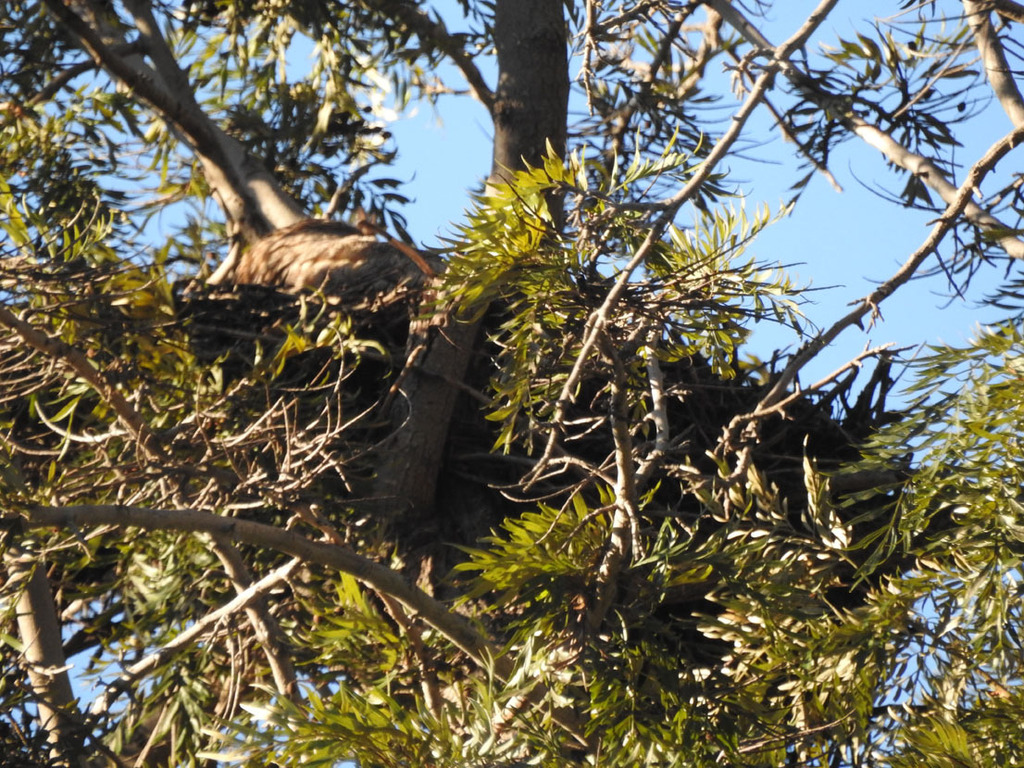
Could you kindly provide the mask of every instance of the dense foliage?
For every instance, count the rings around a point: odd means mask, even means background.
[[[847,30],[832,0],[793,20],[785,42],[767,34],[784,3],[512,0],[301,2],[47,0],[9,3],[0,40],[0,406],[0,508],[3,514],[0,656],[0,765],[356,765],[367,766],[675,765],[1024,766],[1022,610],[1024,353],[1020,176],[1011,169],[1024,135],[1015,33],[1024,9],[1011,0],[907,3],[900,13]],[[399,260],[413,241],[389,123],[407,106],[474,98],[493,125],[494,163],[466,196],[467,212],[399,286],[354,278],[344,292],[232,281],[239,252],[306,217],[344,220]],[[928,230],[891,276],[819,329],[802,315],[808,289],[751,244],[836,174],[830,159],[847,142],[864,141],[889,163],[893,206],[932,211]],[[964,293],[981,277],[996,287],[985,305],[1004,316],[964,346],[934,346],[913,357],[854,339],[844,365],[808,384],[810,365],[900,299],[914,278]],[[776,208],[748,203],[729,162],[777,157],[779,147],[744,141],[764,113],[784,138],[793,197]],[[973,159],[958,153],[979,122],[1008,119],[1006,134]],[[756,355],[751,334],[771,324],[790,347]]]

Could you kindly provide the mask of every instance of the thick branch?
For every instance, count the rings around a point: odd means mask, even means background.
[[[147,52],[163,70],[169,57],[172,68],[165,73],[124,58],[105,42],[102,36],[75,13],[68,4],[59,0],[44,0],[44,5],[55,18],[78,38],[80,45],[103,69],[122,82],[184,135],[202,161],[208,184],[216,193],[230,222],[238,227],[245,239],[254,240],[272,230],[298,222],[304,216],[298,206],[279,186],[269,173],[250,157],[240,143],[223,132],[205,113],[199,105],[192,90],[159,32],[147,5],[139,1],[132,4]]]
[[[373,588],[390,595],[437,630],[476,661],[508,674],[507,663],[485,638],[464,619],[451,613],[439,602],[408,582],[398,573],[339,545],[312,541],[298,533],[270,525],[227,517],[190,509],[151,509],[133,506],[105,505],[80,505],[64,507],[33,507],[28,510],[25,525],[30,528],[59,527],[71,530],[99,525],[114,525],[152,530],[175,530],[207,534],[285,553],[309,563],[315,563],[347,573]]]
[[[992,4],[994,9],[999,15],[1005,19],[1020,23],[1024,23],[1024,6],[1012,0],[993,0]]]
[[[949,205],[957,198],[958,191],[933,161],[909,150],[887,133],[849,111],[837,117],[844,127],[884,154],[888,160],[918,177]],[[1005,234],[1012,230],[970,199],[961,209],[963,214],[972,224],[993,235],[993,239],[1013,258],[1024,259],[1024,242],[1011,234]],[[798,68],[789,58],[798,48],[794,47],[784,56],[774,55],[780,71],[811,101],[824,108],[835,109],[835,98],[816,87],[814,79]],[[772,50],[771,43],[727,0],[707,0],[741,35],[756,47],[766,51]],[[810,35],[809,31],[803,37],[802,45]],[[835,1],[821,4],[830,7]]]
[[[963,0],[964,10],[975,39],[988,80],[1002,107],[1015,127],[1024,126],[1024,101],[1014,79],[1002,45],[991,21],[990,13],[995,5],[987,0]]]
[[[947,205],[951,205],[957,200],[958,190],[932,161],[908,150],[886,133],[855,115],[846,120],[849,127],[868,144],[880,150],[892,162],[908,170],[937,192]],[[964,217],[973,224],[990,234],[1009,256],[1024,260],[1024,242],[1012,235],[1003,233],[1011,231],[1009,227],[983,209],[969,197],[960,209]]]
[[[449,426],[460,391],[451,381],[461,381],[469,364],[479,328],[478,324],[450,321],[428,329],[423,354],[410,357],[409,368],[402,373],[391,415],[397,429],[381,447],[373,494],[381,515],[412,512],[405,520],[431,520],[434,515],[437,491]]]
[[[173,530],[202,533],[288,554],[307,563],[314,563],[347,573],[368,586],[392,597],[440,633],[477,663],[503,681],[509,681],[514,673],[513,663],[467,620],[450,612],[444,605],[410,583],[398,573],[356,553],[347,547],[310,540],[300,534],[271,525],[221,516],[193,509],[154,509],[125,505],[78,505],[63,507],[36,506],[27,508],[25,518],[14,518],[28,528],[58,527],[72,530],[99,525],[113,525],[151,530]],[[570,713],[556,713],[555,720],[583,745],[590,744]]]

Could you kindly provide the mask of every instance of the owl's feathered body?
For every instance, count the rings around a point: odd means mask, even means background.
[[[331,296],[367,299],[422,284],[426,275],[407,253],[390,243],[381,241],[345,223],[310,219],[278,230],[260,240],[241,255],[235,267],[231,283],[318,289]]]

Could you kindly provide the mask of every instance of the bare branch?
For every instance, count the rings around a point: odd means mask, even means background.
[[[847,118],[855,133],[867,143],[884,153],[888,159],[911,172],[939,194],[947,205],[951,206],[958,200],[958,188],[948,181],[940,169],[930,160],[908,150],[897,142],[888,134],[858,117]],[[1024,259],[1024,242],[1012,234],[1002,234],[1013,230],[972,201],[969,194],[963,204],[956,204],[960,212],[972,223],[991,235],[1009,256],[1018,259]]]
[[[728,0],[707,0],[708,5],[712,7],[745,38],[756,46],[766,51],[775,51],[775,59],[780,65],[783,71],[796,68],[789,60],[790,56],[798,50],[804,47],[813,32],[824,20],[838,2],[838,0],[822,0],[787,43],[792,43],[787,52],[783,54],[771,44]]]
[[[990,14],[995,5],[987,0],[963,0],[964,9],[983,63],[988,80],[1002,107],[1015,127],[1024,126],[1024,101],[1014,79],[1001,42],[991,21]]]
[[[640,543],[638,518],[639,510],[635,480],[634,452],[630,428],[627,375],[621,360],[605,339],[606,351],[614,370],[611,382],[612,399],[611,410],[611,421],[616,467],[615,500],[606,551],[597,572],[596,596],[587,616],[588,627],[593,631],[598,629],[606,616],[617,591],[617,582],[622,569],[627,566],[631,557],[637,559],[640,554],[637,550]]]
[[[727,153],[739,135],[746,121],[770,88],[777,67],[785,71],[794,52],[801,48],[817,26],[823,22],[828,13],[838,0],[823,0],[795,33],[780,46],[769,51],[771,57],[762,74],[755,82],[743,106],[733,117],[731,125],[687,184],[682,190],[662,203],[668,213],[674,214],[682,204],[691,198],[708,177],[716,165]],[[721,12],[718,2],[713,2],[714,7]]]
[[[295,671],[288,654],[283,652],[284,635],[278,624],[270,613],[261,592],[257,592],[244,607],[248,619],[263,649],[279,693],[284,696],[295,697],[297,693]],[[250,571],[237,549],[222,537],[212,536],[213,549],[231,580],[238,596],[247,595],[253,583]]]
[[[140,677],[157,668],[174,654],[208,632],[224,619],[235,614],[288,578],[292,572],[301,562],[298,558],[294,558],[236,594],[232,600],[198,620],[159,649],[129,667],[113,682],[108,685],[102,694],[92,703],[91,712],[95,714],[107,713],[120,693],[128,689]]]
[[[661,453],[667,452],[671,442],[671,433],[664,379],[664,375],[654,347],[646,347],[643,351],[645,357],[646,367],[651,394],[651,418],[655,427],[655,451]]]
[[[430,712],[436,717],[441,718],[442,697],[432,661],[423,643],[422,632],[412,620],[405,610],[403,606],[390,596],[379,591],[378,594],[388,612],[409,640],[413,657],[419,666],[417,670],[424,698],[424,702]]]
[[[860,368],[866,360],[888,354],[895,354],[891,344],[885,344],[864,350],[854,357],[813,384],[805,388],[799,388],[780,400],[770,404],[763,405],[759,404],[757,408],[743,417],[749,421],[784,412],[787,406],[809,395],[822,390],[827,386],[839,379],[843,374],[856,368]]]
[[[770,99],[764,98],[764,104],[775,121],[784,139],[794,144],[800,153],[814,168],[818,172],[823,175],[833,189],[841,194],[844,190],[827,166],[823,165],[814,155],[811,150],[792,130],[786,118],[774,105]],[[739,64],[742,60],[731,48],[729,54],[733,61]]]
[[[687,17],[695,8],[691,5],[685,10],[675,14],[664,33],[653,58],[639,87],[625,104],[608,118],[612,124],[610,132],[612,146],[617,154],[621,152],[625,135],[633,116],[642,103],[648,96],[658,76],[659,72],[668,60],[671,50],[677,39]],[[590,51],[598,46],[592,41],[592,35],[588,33],[586,44],[589,64]],[[702,46],[702,53],[705,61],[712,52],[709,46]],[[584,71],[581,75],[589,89],[590,72]],[[703,61],[697,66],[703,70]],[[591,11],[591,7],[588,3],[588,15]]]

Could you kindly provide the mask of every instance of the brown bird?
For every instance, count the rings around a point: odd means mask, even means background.
[[[392,238],[385,242],[376,237],[377,228],[364,220],[358,228],[343,222],[309,219],[276,231],[256,242],[238,258],[232,273],[214,277],[212,282],[320,289],[326,294],[346,298],[369,298],[422,284],[436,272],[416,250]]]

